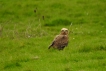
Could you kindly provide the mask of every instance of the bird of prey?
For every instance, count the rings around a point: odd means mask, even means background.
[[[68,44],[68,40],[69,42],[68,37],[68,29],[67,28],[63,28],[62,27],[61,32],[58,36],[57,34],[56,36],[51,44],[48,49],[52,48],[51,47],[55,48],[59,50],[63,50],[65,46],[66,47]]]

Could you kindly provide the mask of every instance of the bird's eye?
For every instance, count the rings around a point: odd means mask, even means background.
[[[68,30],[64,30],[67,32],[68,32]]]
[[[69,30],[64,30],[67,32]]]

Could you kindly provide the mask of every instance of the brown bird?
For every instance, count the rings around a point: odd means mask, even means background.
[[[66,47],[68,44],[68,29],[66,28],[62,28],[61,31],[61,33],[55,37],[53,41],[49,47],[48,49],[52,48],[51,47],[55,48],[59,50],[63,50],[65,46]]]

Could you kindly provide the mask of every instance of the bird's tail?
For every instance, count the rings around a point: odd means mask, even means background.
[[[54,42],[51,43],[53,44],[50,44],[49,48],[47,49],[49,49],[53,46]]]
[[[48,48],[49,50],[51,48],[51,44]]]
[[[49,49],[53,46],[54,42],[49,46],[48,50]]]

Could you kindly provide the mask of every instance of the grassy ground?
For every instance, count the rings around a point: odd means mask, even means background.
[[[0,71],[52,71],[105,71],[106,69],[106,19],[106,1],[104,0],[86,0],[88,1],[82,0],[57,0],[59,1],[53,0],[18,0],[16,1],[12,0],[6,1],[8,0],[0,0]],[[48,50],[48,47],[51,42],[56,34],[59,34],[60,30],[63,26],[69,29],[70,33],[69,32],[70,41],[68,46],[62,51],[60,51],[53,49]]]

